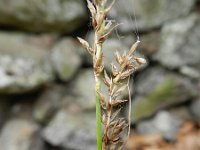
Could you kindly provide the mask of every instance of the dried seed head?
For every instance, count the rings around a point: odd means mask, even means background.
[[[107,24],[106,24],[104,29],[106,33],[109,29],[110,29],[112,25],[112,21],[110,19]]]
[[[98,43],[103,43],[108,37],[111,33],[119,24],[116,25],[102,35],[100,37],[98,41],[100,42]]]
[[[123,79],[121,80],[125,79],[131,75],[135,69],[129,69],[131,70],[127,70],[122,73],[120,77],[120,79]]]
[[[100,11],[99,8],[97,12],[98,15],[96,17],[97,25],[95,29],[95,30],[100,33],[102,32],[101,28],[103,27],[104,29],[104,22],[105,16],[106,16],[104,11]]]
[[[83,47],[84,48],[92,55],[93,53],[93,49],[91,48],[90,47],[88,42],[83,39],[79,37],[77,37],[77,38]]]
[[[105,9],[106,15],[108,13],[115,3],[116,0],[112,0],[112,1],[108,8]]]
[[[92,24],[95,29],[97,25],[96,17],[97,13],[97,11],[94,5],[88,0],[87,0],[88,8],[90,11],[92,18]],[[94,1],[94,3],[95,3],[95,2]]]
[[[102,122],[105,126],[106,125],[107,119],[107,117],[105,113],[103,113],[102,118]]]
[[[104,78],[105,80],[104,81],[107,86],[110,86],[111,84],[111,80],[108,75],[105,69],[104,72]]]
[[[95,6],[92,4],[93,3],[88,0],[87,1],[87,6],[90,11],[90,12],[92,16],[92,18],[96,16],[96,11]]]
[[[129,100],[113,100],[112,103],[113,106],[118,106],[123,104]]]
[[[97,92],[100,98],[101,107],[104,109],[106,109],[107,105],[105,99],[105,98],[102,93],[98,92]]]
[[[88,48],[89,47],[89,43],[83,39],[79,37],[77,37],[77,38],[84,48]]]
[[[118,51],[115,53],[116,59],[116,61],[121,65],[123,62],[122,56],[120,55]]]
[[[113,92],[112,90],[112,95],[111,95],[113,100],[114,100],[121,95],[121,92],[125,90],[127,86],[128,85],[124,85],[120,87],[118,85],[118,89],[114,88]],[[114,87],[116,87],[115,85]]]
[[[141,64],[146,64],[146,59],[137,57],[134,58],[138,64],[143,65]]]
[[[116,66],[112,63],[111,62],[112,72],[113,76],[117,76],[118,75],[118,71]]]
[[[139,45],[140,41],[136,41],[132,46],[129,52],[128,53],[129,56],[133,54],[136,50]]]
[[[121,108],[118,108],[113,114],[111,120],[112,121],[117,117],[121,110]]]

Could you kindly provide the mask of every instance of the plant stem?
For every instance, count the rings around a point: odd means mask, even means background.
[[[102,135],[101,120],[101,111],[100,98],[98,93],[100,89],[100,82],[97,76],[96,78],[96,128],[97,144],[97,150],[102,150]]]

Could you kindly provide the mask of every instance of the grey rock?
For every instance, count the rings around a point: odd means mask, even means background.
[[[136,84],[135,84],[137,96],[135,98],[132,104],[132,122],[134,123],[139,120],[152,115],[159,110],[163,108],[170,107],[168,106],[179,104],[192,99],[197,95],[197,91],[196,86],[193,85],[190,80],[184,77],[165,70],[159,67],[154,67],[147,70],[140,74],[140,76],[136,80]]]
[[[194,117],[190,110],[188,106],[183,104],[183,105],[172,107],[171,107],[167,110],[169,111],[171,115],[176,116],[178,119],[183,121],[184,122],[190,120],[194,120]]]
[[[54,32],[58,31],[59,32],[69,32],[73,31],[82,25],[82,23],[86,20],[87,14],[86,9],[82,0],[56,0],[58,1],[50,0],[20,0],[16,2],[15,0],[6,0],[8,1],[1,0],[0,3],[0,24],[7,26],[16,27],[26,30],[30,31],[39,32],[44,32],[49,31]]]
[[[82,109],[91,109],[95,108],[95,81],[93,71],[92,69],[82,69],[84,70],[80,70],[77,76],[72,84],[70,88],[72,92],[70,92],[74,95],[74,99],[72,96],[66,96],[65,99],[64,97],[65,101],[70,101],[71,103],[75,103],[79,105]]]
[[[54,69],[58,75],[59,78],[64,81],[67,81],[72,78],[77,71],[81,65],[81,57],[78,51],[80,50],[80,47],[73,39],[69,38],[68,39],[64,39],[57,43],[52,50],[52,54],[51,57],[54,68]]]
[[[46,128],[45,127],[42,134],[43,138],[51,144],[55,146],[60,146],[67,149],[88,150],[92,150],[96,149],[96,145],[95,124],[95,117],[94,112],[71,112],[63,110],[60,110]]]
[[[194,79],[199,79],[200,77],[200,67],[188,66],[182,66],[180,69],[180,73],[182,73],[182,74]]]
[[[190,110],[194,117],[194,119],[200,123],[200,108],[199,110],[200,106],[200,98],[197,98],[199,99],[194,100],[189,107]]]
[[[45,123],[49,121],[54,114],[60,107],[62,98],[65,94],[67,90],[67,88],[63,86],[59,85],[54,85],[54,84],[52,85],[43,91],[43,92],[34,105],[33,112],[33,116],[35,120],[41,123]]]
[[[172,1],[165,0],[159,1],[161,0],[126,0],[126,2],[122,1],[117,1],[115,5],[114,4],[114,9],[111,10],[110,16],[116,19],[118,23],[123,23],[123,24],[119,26],[119,29],[124,32],[130,31],[131,30],[135,30],[136,22],[134,22],[134,11],[137,18],[137,25],[140,31],[141,30],[146,30],[160,26],[166,22],[177,18],[184,15],[187,15],[195,4],[195,0],[189,0],[191,1],[185,0],[177,0],[172,2]]]
[[[13,119],[15,120],[11,120],[6,123],[2,130],[2,132],[0,136],[0,145],[2,150],[44,150],[44,146],[43,143],[39,137],[38,133],[37,133],[39,128],[37,125],[32,122],[26,121],[28,120],[18,119]],[[33,147],[34,145],[34,149]]]
[[[168,140],[173,141],[176,139],[176,135],[179,130],[182,123],[182,121],[178,118],[175,116],[171,114],[167,111],[159,111],[154,118],[142,121],[138,123],[136,129],[139,133],[144,134],[159,134],[164,137],[164,138]]]
[[[6,98],[0,98],[0,130],[5,121],[9,113],[9,111],[10,111],[8,102]]]
[[[196,14],[192,14],[186,17],[182,18],[181,18],[165,25],[162,30],[162,40],[160,50],[155,54],[154,59],[158,61],[163,65],[171,69],[179,68],[185,66],[199,66],[196,64],[200,64],[200,53],[199,49],[200,43],[199,45],[200,35],[200,20],[198,15]],[[199,68],[195,69],[200,72]]]
[[[161,41],[160,36],[161,38],[161,36],[160,32],[151,32],[143,35],[141,35],[140,40],[141,38],[141,43],[139,48],[140,52],[146,56],[150,56],[159,50],[160,45]]]
[[[5,93],[3,94],[12,93],[22,93],[30,91],[35,89],[53,80],[54,76],[53,75],[51,66],[48,59],[48,54],[46,50],[36,45],[28,43],[27,40],[28,35],[21,34],[17,33],[7,33],[1,32],[0,35],[0,46],[1,44],[0,53],[0,79],[1,77],[0,86],[0,93]]]

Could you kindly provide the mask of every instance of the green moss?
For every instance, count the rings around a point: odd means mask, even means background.
[[[162,84],[156,87],[149,95],[142,99],[139,99],[136,107],[132,110],[133,115],[133,120],[138,120],[142,118],[147,117],[153,114],[154,112],[160,108],[164,107],[164,106],[168,105],[173,102],[177,100],[176,99],[178,92],[176,88],[176,84],[174,79],[170,78],[166,80],[165,80]]]
[[[62,68],[62,71],[60,72],[61,76],[62,79],[67,80],[70,78],[72,77],[70,76],[72,76],[74,72],[73,68],[72,68],[68,66],[64,65]]]

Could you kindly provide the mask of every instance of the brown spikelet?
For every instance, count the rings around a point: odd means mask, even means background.
[[[77,37],[77,38],[83,47],[84,48],[92,55],[93,53],[93,49],[91,48],[90,47],[88,42],[83,39],[79,37]]]
[[[106,109],[107,105],[105,99],[106,98],[102,95],[104,94],[102,94],[99,92],[98,92],[100,99],[101,107],[104,109]]]

